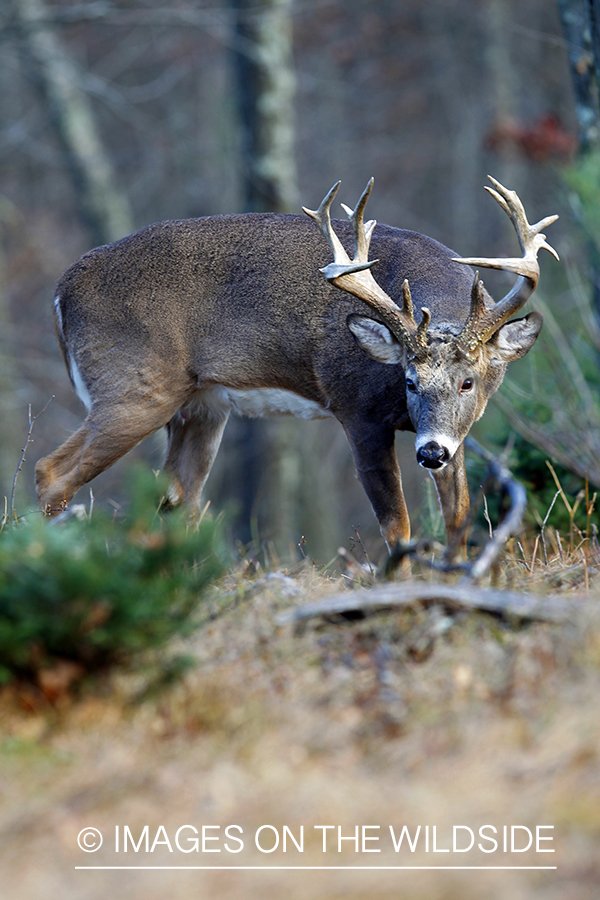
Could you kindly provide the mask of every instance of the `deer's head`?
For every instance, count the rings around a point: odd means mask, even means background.
[[[395,303],[375,281],[370,271],[376,260],[368,261],[368,250],[375,221],[363,222],[364,209],[373,184],[371,180],[353,211],[344,206],[354,227],[355,257],[350,260],[331,226],[329,209],[340,183],[332,188],[317,211],[304,210],[316,221],[334,251],[334,262],[320,270],[332,283],[365,301],[378,314],[378,320],[354,313],[348,317],[347,324],[358,344],[373,359],[386,364],[402,366],[405,376],[407,410],[416,432],[417,461],[426,468],[439,469],[449,462],[475,422],[483,413],[488,399],[501,383],[507,363],[525,355],[534,344],[542,325],[542,316],[534,312],[521,319],[508,321],[524,304],[535,288],[539,279],[538,250],[543,247],[558,256],[545,240],[542,229],[556,220],[557,216],[547,217],[533,226],[529,225],[519,197],[490,177],[493,187],[487,189],[510,217],[516,230],[523,256],[515,259],[478,259],[456,258],[453,262],[507,270],[520,276],[511,291],[496,304],[487,294],[477,272],[472,288],[469,314],[465,322],[441,322],[432,326],[430,310],[422,307],[420,323],[416,322],[408,280],[403,283],[401,304]]]

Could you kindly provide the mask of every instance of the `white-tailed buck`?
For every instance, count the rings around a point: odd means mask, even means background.
[[[36,479],[39,502],[48,515],[64,509],[77,490],[162,426],[169,432],[165,467],[172,478],[169,501],[197,508],[230,412],[256,416],[287,412],[303,418],[335,416],[346,432],[360,478],[389,545],[409,539],[410,527],[394,445],[395,430],[416,431],[417,459],[435,478],[449,540],[456,538],[469,506],[462,441],[503,379],[507,363],[526,354],[537,338],[543,320],[537,312],[509,322],[535,289],[539,275],[537,252],[542,247],[552,251],[541,231],[558,217],[552,216],[530,226],[518,196],[492,179],[488,189],[513,222],[523,255],[515,259],[458,259],[452,251],[427,236],[362,220],[372,180],[346,222],[330,222],[330,206],[339,185],[334,186],[316,211],[304,210],[318,225],[299,215],[259,214],[220,216],[155,224],[114,243],[90,251],[68,269],[58,285],[55,308],[57,334],[72,383],[89,412],[83,424],[57,451],[37,462]],[[508,270],[519,277],[505,298],[495,304],[468,265]],[[333,252],[334,260],[317,274],[326,250],[321,231]]]

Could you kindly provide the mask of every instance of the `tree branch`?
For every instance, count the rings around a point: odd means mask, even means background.
[[[281,614],[275,619],[278,626],[318,617],[344,614],[350,612],[376,612],[413,606],[441,603],[454,609],[480,610],[522,620],[533,620],[558,623],[569,620],[579,611],[586,596],[543,595],[478,588],[468,584],[450,585],[436,583],[399,582],[362,589],[336,594],[316,603],[304,605]]]

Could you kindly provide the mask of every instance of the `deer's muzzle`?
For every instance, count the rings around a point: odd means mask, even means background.
[[[418,448],[417,455],[417,460],[419,464],[426,468],[433,469],[437,469],[442,467],[451,459],[451,454],[448,448],[442,446],[434,441],[430,441]]]

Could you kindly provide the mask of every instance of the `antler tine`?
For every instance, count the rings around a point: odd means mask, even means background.
[[[355,261],[366,262],[368,258],[368,251],[373,230],[376,224],[376,220],[371,220],[364,224],[364,211],[374,183],[374,178],[372,177],[367,184],[356,205],[355,209],[351,210],[347,205],[341,204],[354,228],[355,244]]]
[[[422,318],[416,330],[415,341],[420,351],[424,351],[428,348],[427,333],[431,320],[431,315],[430,310],[426,307],[422,307]]]
[[[478,329],[483,316],[487,313],[484,297],[484,287],[483,283],[479,278],[478,270],[475,275],[471,290],[471,299],[469,315],[458,338],[458,344],[459,348],[467,357],[471,357],[476,351],[480,344],[478,333]]]
[[[534,282],[533,291],[539,279],[539,265],[537,261],[537,254],[541,248],[546,249],[558,260],[558,253],[546,241],[546,236],[540,232],[558,219],[558,215],[548,216],[533,225],[529,225],[524,208],[517,193],[506,188],[493,178],[488,176],[495,188],[485,187],[510,218],[515,229],[523,255],[519,258],[455,258],[454,261],[469,265],[500,269],[525,277]]]
[[[414,341],[419,350],[423,351],[427,349],[428,345],[426,334],[431,320],[431,314],[428,308],[422,306],[422,317],[418,327],[414,316],[414,307],[410,290],[408,279],[405,279],[402,286],[403,299],[402,314],[409,327],[414,335]]]
[[[331,224],[330,211],[331,205],[338,191],[341,181],[337,181],[331,188],[321,202],[317,210],[311,210],[305,207],[301,207],[305,213],[314,220],[329,244],[334,254],[334,260],[341,262],[345,259],[349,263],[350,261],[339,239],[333,230]]]
[[[509,190],[491,176],[487,177],[495,187],[485,186],[485,190],[489,192],[504,210],[514,224],[520,246],[524,254],[529,250],[525,238],[533,239],[537,245],[537,249],[545,248],[558,260],[558,252],[545,241],[545,235],[539,233],[560,218],[555,214],[544,218],[534,225],[529,225],[523,205],[516,192]]]
[[[334,261],[320,270],[328,280],[332,281],[339,276],[352,274],[369,268],[375,264],[378,260],[368,261],[365,254],[364,260],[359,259],[355,253],[355,259],[351,261],[341,242],[333,230],[331,223],[330,210],[332,202],[336,195],[342,181],[338,181],[332,187],[324,198],[316,211],[303,207],[303,211],[314,220],[329,244],[334,256]]]
[[[508,215],[514,226],[522,253],[521,258],[455,258],[453,261],[468,265],[498,269],[511,272],[521,277],[512,289],[493,307],[481,315],[477,333],[475,334],[470,314],[462,332],[471,345],[476,337],[479,344],[487,342],[497,330],[523,306],[537,285],[540,273],[537,255],[540,249],[546,249],[557,259],[559,258],[555,249],[548,244],[542,230],[558,219],[558,215],[548,216],[533,225],[529,225],[523,205],[516,192],[509,190],[492,177],[488,177],[493,186],[485,188]]]
[[[409,321],[411,320],[416,324],[414,317],[414,308],[411,294],[408,279],[405,279],[402,286],[403,302],[402,311]]]
[[[334,254],[334,261],[320,270],[331,283],[364,301],[376,311],[395,336],[415,355],[421,353],[427,345],[426,332],[430,319],[424,314],[418,333],[407,281],[403,287],[403,307],[399,307],[376,282],[369,270],[378,260],[368,260],[368,253],[371,236],[376,223],[372,221],[363,224],[364,210],[374,182],[371,178],[353,211],[344,205],[354,229],[355,251],[353,261],[349,257],[332,228],[330,217],[330,206],[339,186],[339,182],[330,190],[316,211],[302,208],[315,221],[327,240]]]

